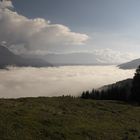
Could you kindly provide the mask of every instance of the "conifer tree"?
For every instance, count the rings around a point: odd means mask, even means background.
[[[132,88],[131,93],[132,91],[131,95],[130,100],[135,101],[136,101],[140,102],[140,65],[136,70],[136,72],[134,76],[132,84]]]

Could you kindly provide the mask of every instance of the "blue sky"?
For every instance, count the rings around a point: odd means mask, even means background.
[[[73,45],[66,46],[60,45],[53,47],[48,47],[47,49],[52,52],[58,52],[91,51],[97,51],[101,50],[103,52],[104,49],[111,50],[108,52],[112,52],[118,54],[122,54],[126,55],[129,54],[128,59],[136,58],[139,57],[140,51],[140,32],[139,34],[140,28],[140,0],[13,0],[14,9],[17,13],[26,17],[29,19],[40,18],[51,21],[51,24],[56,24],[63,25],[69,28],[73,32],[89,35],[89,38],[86,44],[77,46]],[[107,54],[110,55],[112,54]]]
[[[115,32],[121,32],[121,31],[125,32],[137,31],[135,30],[140,23],[140,1],[138,0],[29,0],[27,1],[23,0],[13,0],[13,3],[15,7],[16,11],[17,11],[22,14],[31,18],[40,17],[45,18],[50,20],[54,23],[58,23],[66,25],[75,30],[79,31],[92,32],[99,31],[104,32],[108,32],[112,31]]]

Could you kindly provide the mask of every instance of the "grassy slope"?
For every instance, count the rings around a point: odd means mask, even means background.
[[[96,101],[92,100],[76,99],[68,97],[61,97],[57,98],[29,98],[13,100],[8,100],[0,99],[0,140],[64,140],[110,140],[125,140],[129,139],[131,140],[136,139],[140,139],[140,107],[134,106],[129,105],[122,102],[112,101]]]

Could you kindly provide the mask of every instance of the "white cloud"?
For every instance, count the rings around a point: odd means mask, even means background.
[[[13,8],[12,2],[8,0],[7,2],[7,0],[3,0],[2,3],[0,0],[0,8],[2,9],[9,8]]]
[[[12,5],[11,1],[2,1],[4,2],[0,2],[0,41],[6,41],[9,45],[22,46],[26,47],[24,48],[29,50],[27,51],[34,50],[47,50],[48,47],[60,46],[75,45],[81,45],[85,43],[88,39],[89,38],[86,34],[82,34],[73,32],[67,27],[63,25],[57,24],[51,24],[50,21],[44,20],[46,19],[40,18],[30,19],[24,16],[20,15],[16,12],[9,9],[8,8],[8,7],[12,7]]]
[[[107,48],[105,49],[96,50],[95,49],[94,54],[98,60],[99,62],[106,63],[120,63],[127,62],[134,59],[138,58],[138,55],[134,54],[135,53],[125,52],[115,51],[111,49]]]
[[[72,51],[60,53],[56,52],[57,53],[51,52],[49,52],[48,55],[44,52],[44,53],[38,51],[36,52],[35,53],[40,56],[41,55],[43,59],[44,59],[50,62],[50,63],[55,65],[56,64],[60,65],[61,64],[70,64],[68,65],[75,64],[108,64],[118,64],[130,61],[134,59],[139,58],[139,55],[136,55],[132,53],[128,52],[123,52],[117,51],[107,48],[105,49],[98,49],[90,51],[89,50],[85,51]],[[31,55],[33,54],[31,53],[30,53]]]
[[[57,67],[43,68],[11,68],[9,71],[5,70],[0,70],[0,78],[1,76],[0,85],[0,97],[6,97],[10,98],[25,97],[48,96],[52,96],[71,95],[78,95],[82,93],[82,91],[89,90],[93,88],[97,88],[104,85],[113,83],[124,79],[131,78],[133,77],[134,73],[135,70],[122,70],[114,66],[69,66],[65,67],[61,67],[55,68]]]

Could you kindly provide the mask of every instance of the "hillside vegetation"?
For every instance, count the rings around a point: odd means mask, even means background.
[[[39,98],[33,98],[11,99],[0,99],[0,140],[136,140],[140,139],[140,107],[128,104],[120,101],[88,100],[78,98],[66,97],[59,97],[45,98],[41,97]]]
[[[121,81],[117,82],[117,83],[101,87],[100,89],[94,89],[91,91],[87,91],[82,93],[81,98],[86,99],[104,100],[114,100],[123,101],[132,102],[136,102],[140,104],[140,65],[136,70],[135,74],[134,75],[133,79],[128,79]]]

